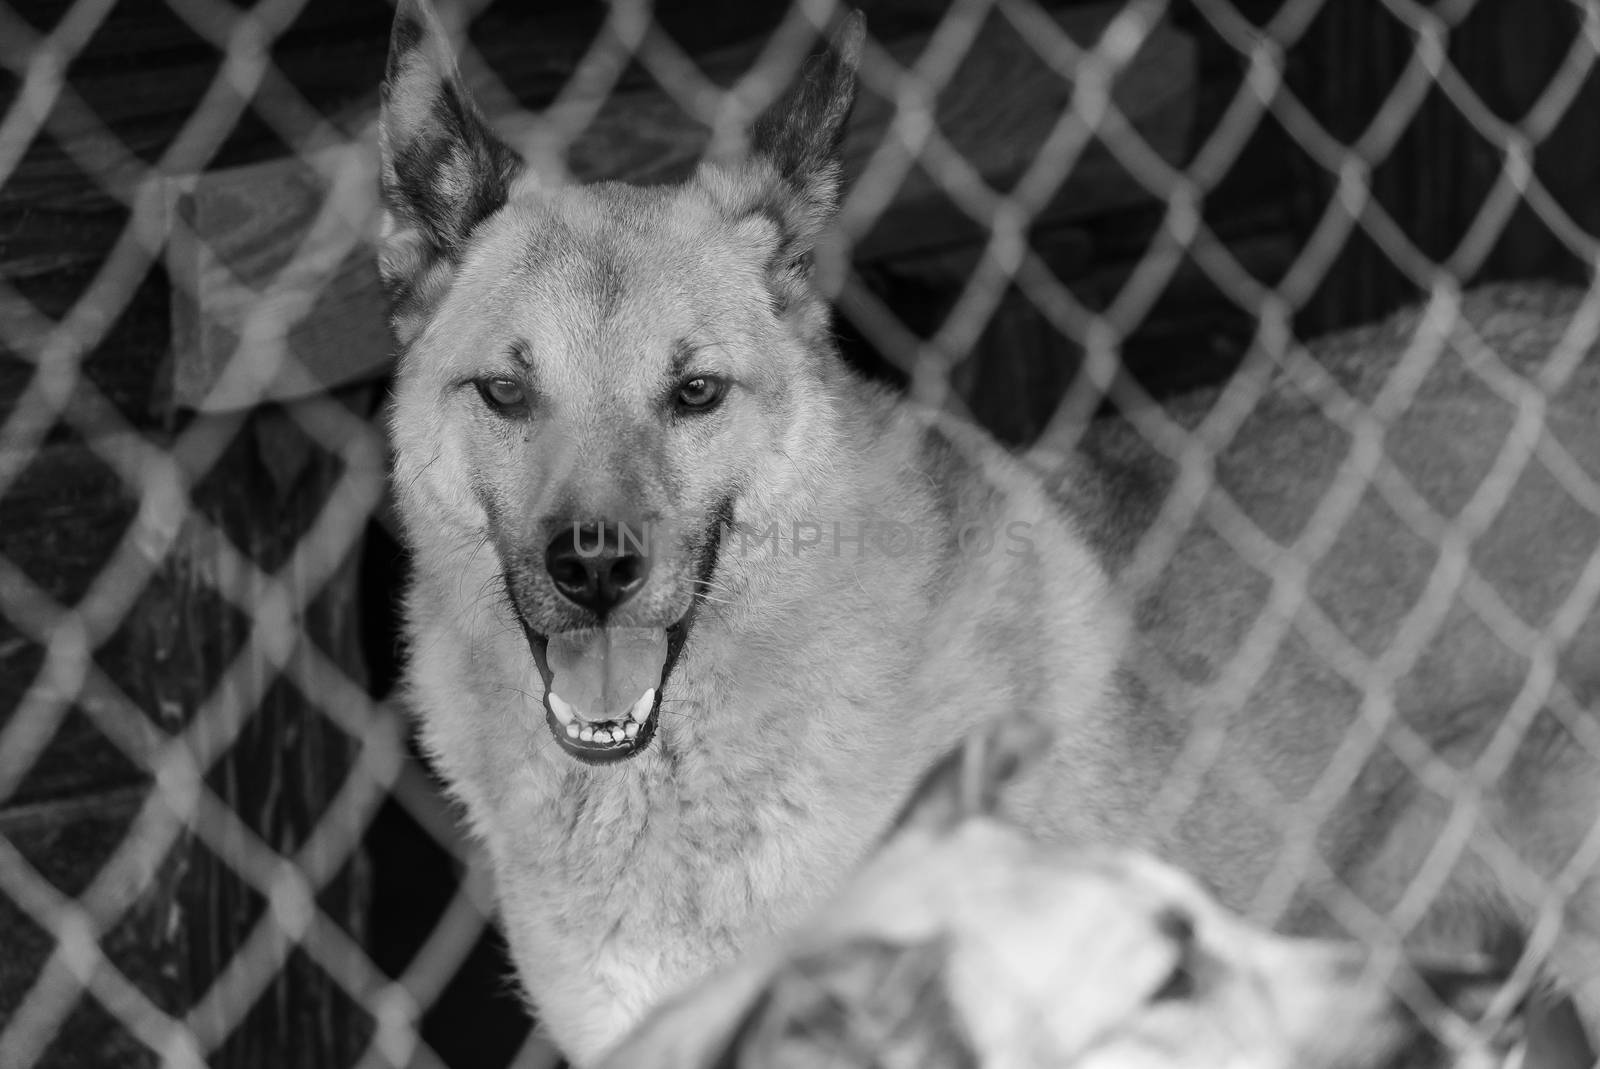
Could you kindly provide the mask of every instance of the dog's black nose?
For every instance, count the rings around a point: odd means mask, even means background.
[[[645,533],[624,523],[600,522],[565,525],[552,540],[546,549],[546,568],[557,590],[569,600],[602,616],[624,603],[643,587],[648,577],[650,562],[647,554]]]
[[[1431,964],[1418,968],[1419,976],[1437,998],[1457,1014],[1471,1023],[1481,1019],[1507,979],[1506,972],[1498,968],[1478,965],[1466,966]]]

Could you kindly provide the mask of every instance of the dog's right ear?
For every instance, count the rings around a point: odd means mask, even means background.
[[[891,827],[889,837],[911,828],[938,832],[949,831],[964,820],[977,816],[993,816],[999,811],[1000,791],[1047,750],[1052,736],[1049,728],[1033,717],[1012,713],[983,724],[930,768],[911,795]]]
[[[382,95],[379,128],[382,198],[384,213],[379,270],[389,296],[396,333],[404,346],[444,287],[474,227],[505,205],[511,184],[524,165],[516,153],[491,132],[461,83],[451,46],[429,0],[397,0]]]

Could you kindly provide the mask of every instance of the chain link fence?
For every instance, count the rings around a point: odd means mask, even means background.
[[[385,507],[386,446],[378,419],[389,348],[371,264],[377,181],[372,120],[388,25],[383,6],[202,0],[0,3],[0,263],[0,831],[0,1065],[547,1065],[559,1058],[521,1025],[479,1032],[473,1003],[520,1014],[493,934],[490,881],[386,700],[395,662],[393,591],[404,573]],[[1065,452],[1097,414],[1125,419],[1176,471],[1171,490],[1124,570],[1136,591],[1168,567],[1183,531],[1203,522],[1268,578],[1268,603],[1214,694],[1219,706],[1240,702],[1281,648],[1301,643],[1360,696],[1362,725],[1297,805],[1258,770],[1226,766],[1240,794],[1311,829],[1383,745],[1438,798],[1471,798],[1543,714],[1600,760],[1600,727],[1556,669],[1600,600],[1600,536],[1557,604],[1535,619],[1473,564],[1472,543],[1510,509],[1526,472],[1558,484],[1583,530],[1600,530],[1600,463],[1546,425],[1555,398],[1594,379],[1600,304],[1591,288],[1600,197],[1584,123],[1595,113],[1600,4],[1324,0],[1058,3],[1035,0],[868,3],[869,33],[830,288],[848,356],[926,404],[967,414],[1013,445]],[[469,83],[508,138],[541,145],[579,178],[667,178],[737,119],[731,96],[785,83],[836,11],[826,0],[717,7],[717,17],[620,0],[610,6],[532,13],[447,5]],[[1463,769],[1393,720],[1392,684],[1416,664],[1458,598],[1528,667],[1499,738]],[[1312,400],[1304,414],[1348,443],[1304,532],[1269,532],[1215,489],[1216,466],[1270,384],[1287,380]],[[1439,561],[1385,650],[1358,649],[1308,593],[1308,580],[1366,494],[1377,494]],[[1383,443],[1426,377],[1452,353],[1502,409],[1503,444],[1475,490],[1450,510],[1426,499]],[[1528,269],[1577,283],[1506,304],[1548,335],[1538,359],[1506,360],[1464,286]],[[1423,915],[1445,872],[1470,848],[1470,820],[1447,822],[1411,893],[1384,919],[1350,898],[1327,905],[1353,933],[1390,943]],[[1403,343],[1361,396],[1340,389],[1326,371],[1375,335],[1308,350],[1302,339],[1415,301],[1423,310],[1386,333]],[[1599,828],[1557,874],[1532,874],[1505,842],[1472,845],[1531,894],[1558,904],[1600,861]],[[1220,733],[1198,729],[1158,806],[1175,822],[1223,752]],[[1256,906],[1270,920],[1318,864],[1307,832],[1262,884]],[[1535,933],[1511,983],[1526,986],[1558,936],[1553,914]],[[1210,400],[1190,419],[1150,403],[1204,386]]]

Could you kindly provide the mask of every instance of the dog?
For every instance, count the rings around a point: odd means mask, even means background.
[[[1039,722],[1009,716],[983,728],[930,772],[882,846],[813,919],[655,1010],[604,1062],[605,1069],[709,1069],[714,1066],[853,1067],[1182,1067],[1186,1069],[1376,1069],[1393,1065],[1487,1067],[1514,1065],[1522,1053],[1522,1022],[1514,1007],[1497,1023],[1479,1020],[1498,995],[1503,976],[1487,968],[1397,961],[1385,968],[1354,943],[1277,937],[1223,910],[1189,876],[1142,853],[1105,847],[1078,850],[1040,845],[998,814],[1000,789],[1045,743]]]
[[[1600,447],[1592,306],[1568,291],[1498,287],[1463,295],[1442,287],[1426,307],[1285,358],[1254,362],[1225,390],[1095,423],[1065,450],[1056,431],[1020,458],[975,429],[867,383],[840,359],[813,275],[820,242],[841,198],[840,140],[851,110],[864,25],[852,15],[787,93],[752,122],[746,150],[712,156],[676,186],[575,185],[530,164],[489,128],[461,84],[446,37],[423,0],[399,2],[381,100],[381,266],[399,358],[390,409],[395,503],[414,568],[405,597],[406,693],[423,744],[492,860],[499,910],[521,982],[542,1026],[576,1066],[592,1066],[660,1001],[806,918],[856,869],[930,765],[977,724],[1011,709],[1043,710],[1059,728],[1043,761],[1007,791],[1007,816],[1046,843],[1145,849],[1195,874],[1226,904],[1287,933],[1399,933],[1420,951],[1534,954],[1600,1029],[1600,886],[1583,845],[1600,808],[1591,681],[1600,640],[1593,604]],[[1288,313],[1265,305],[1264,332]]]

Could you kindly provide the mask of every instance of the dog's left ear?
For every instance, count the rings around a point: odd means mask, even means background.
[[[949,831],[970,817],[995,815],[999,810],[1001,791],[1047,751],[1053,734],[1037,719],[1014,712],[980,726],[929,769],[902,808],[889,833],[890,837],[904,830],[914,828],[937,832]]]
[[[796,84],[752,124],[750,138],[751,153],[770,162],[790,188],[788,201],[779,205],[789,234],[796,242],[812,243],[837,210],[842,182],[841,148],[844,132],[855,101],[857,73],[865,31],[865,19],[860,11],[852,11],[830,38],[827,48],[808,62]]]
[[[743,166],[714,166],[701,170],[702,181],[713,189],[731,216],[764,216],[777,230],[770,265],[774,292],[780,306],[787,309],[803,298],[809,277],[811,256],[817,240],[837,212],[842,188],[843,167],[841,145],[856,94],[856,75],[865,34],[865,18],[855,10],[841,22],[823,51],[809,59],[794,85],[750,125],[747,160]]]
[[[511,184],[523,167],[520,157],[489,129],[460,80],[451,46],[429,0],[397,0],[382,95],[379,128],[384,225],[380,256],[380,273],[391,301],[393,319],[402,344],[410,340],[403,324],[416,320],[446,283],[447,272],[455,266],[473,228],[505,204]]]

